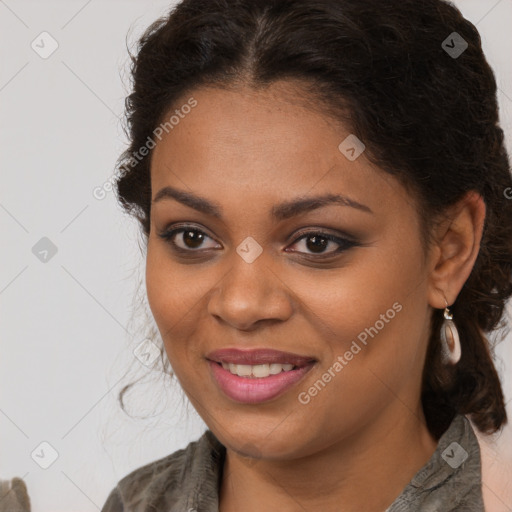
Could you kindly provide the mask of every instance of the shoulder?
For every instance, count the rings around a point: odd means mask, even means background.
[[[131,472],[120,480],[109,496],[101,512],[143,512],[147,510],[159,510],[163,507],[187,502],[203,478],[205,470],[210,469],[210,477],[215,477],[219,472],[223,447],[208,429],[198,440],[189,443],[185,448],[176,451],[169,455],[140,467]]]
[[[437,448],[427,464],[421,468],[401,494],[385,512],[397,512],[405,510],[412,512],[442,510],[446,512],[464,511],[469,512],[485,512],[482,495],[481,462],[479,444],[469,419],[463,415],[456,415],[448,428],[439,439]]]

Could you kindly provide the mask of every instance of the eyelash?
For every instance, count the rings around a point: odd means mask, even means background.
[[[302,231],[297,234],[297,238],[291,243],[293,245],[305,238],[315,236],[332,241],[341,246],[339,249],[329,252],[316,254],[297,251],[290,251],[293,252],[297,252],[302,255],[316,259],[320,259],[333,256],[341,253],[351,248],[359,245],[356,241],[346,238],[334,236],[332,234],[320,231]],[[180,254],[187,255],[203,251],[200,249],[195,250],[191,249],[185,249],[178,247],[172,239],[177,233],[190,231],[202,234],[209,238],[211,238],[203,231],[193,226],[184,225],[158,234],[158,236],[166,241],[171,246],[172,250]]]

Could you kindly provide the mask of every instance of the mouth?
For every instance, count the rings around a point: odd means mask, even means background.
[[[270,400],[281,395],[299,382],[313,367],[318,360],[311,357],[268,349],[247,350],[231,349],[223,349],[208,354],[207,359],[214,382],[227,397],[239,403],[255,404]]]

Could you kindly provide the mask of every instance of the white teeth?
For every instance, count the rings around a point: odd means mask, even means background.
[[[233,365],[234,369],[230,363],[230,365],[230,370],[233,374],[233,369],[240,376],[244,377],[248,377],[251,376],[252,367],[249,365]]]
[[[269,366],[268,364],[258,364],[260,365],[256,365],[252,366],[252,376],[260,378],[264,377],[268,377],[270,375]]]
[[[281,372],[283,368],[281,364],[270,364],[269,367],[270,374],[275,375],[273,374],[277,374]]]
[[[294,364],[269,364],[247,365],[238,365],[231,363],[222,362],[222,367],[232,373],[241,377],[264,378],[270,375],[275,375],[284,371],[289,371],[294,368]]]

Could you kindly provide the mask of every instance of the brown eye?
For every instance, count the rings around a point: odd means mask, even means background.
[[[183,235],[182,239],[184,244],[189,248],[198,248],[203,242],[205,235],[197,230],[187,230],[183,231]]]
[[[356,242],[345,238],[335,236],[329,233],[321,232],[310,232],[308,233],[302,233],[301,236],[294,241],[294,245],[303,240],[305,240],[304,246],[306,251],[310,251],[310,253],[303,251],[291,251],[306,254],[324,256],[337,254],[358,244]],[[330,246],[338,247],[339,248],[329,251],[325,250]]]
[[[330,240],[326,237],[318,236],[320,235],[308,235],[304,238],[306,241],[306,248],[314,253],[323,253],[326,247],[328,247]]]
[[[160,237],[168,242],[176,250],[180,252],[198,252],[197,249],[204,249],[203,244],[206,239],[212,239],[205,233],[198,229],[190,227],[182,227],[167,231],[159,234]],[[181,241],[181,246],[174,240]],[[183,234],[177,237],[181,233]]]

